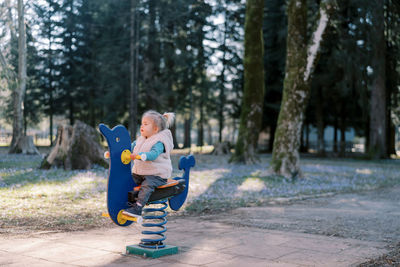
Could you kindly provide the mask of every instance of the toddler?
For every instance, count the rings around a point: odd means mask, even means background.
[[[143,206],[145,205],[156,187],[166,184],[168,178],[170,178],[172,173],[172,166],[170,158],[170,153],[173,148],[173,140],[171,132],[168,128],[172,125],[175,117],[174,113],[165,113],[162,115],[154,110],[149,110],[143,114],[140,129],[141,136],[134,141],[131,146],[132,153],[135,157],[139,155],[141,159],[135,159],[132,168],[132,177],[137,185],[141,185],[136,203],[129,208],[123,211],[124,214],[131,216],[141,216]]]

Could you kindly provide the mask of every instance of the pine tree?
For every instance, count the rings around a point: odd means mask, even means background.
[[[265,54],[264,58],[265,74],[265,92],[263,114],[263,122],[262,129],[269,130],[269,139],[268,150],[272,152],[272,149],[277,122],[282,96],[283,83],[285,72],[285,63],[287,28],[286,1],[267,0],[265,3],[265,14],[263,32],[264,30],[264,46]]]
[[[386,135],[387,128],[386,112],[386,88],[385,79],[386,81],[385,62],[386,46],[384,28],[385,30],[384,22],[385,24],[384,15],[384,1],[376,0],[374,3],[374,11],[372,14],[373,34],[374,38],[372,63],[373,73],[373,77],[371,94],[370,125],[370,143],[369,152],[373,158],[384,158],[388,156],[387,143],[386,144],[387,133]]]
[[[59,82],[56,74],[58,71],[58,50],[54,47],[59,44],[55,41],[56,23],[55,18],[58,14],[59,10],[59,5],[57,1],[53,0],[46,0],[45,4],[35,4],[34,9],[37,19],[36,23],[40,26],[40,30],[38,34],[41,39],[46,40],[46,44],[41,46],[38,52],[40,55],[39,59],[38,79],[37,77],[38,85],[41,90],[38,95],[38,99],[42,106],[44,114],[49,117],[49,133],[50,143],[52,146],[54,137],[53,130],[54,125],[53,120],[54,116],[59,112],[59,108],[55,102],[56,93],[59,89]]]

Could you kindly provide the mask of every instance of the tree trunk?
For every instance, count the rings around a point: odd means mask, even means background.
[[[316,117],[317,131],[318,134],[317,151],[318,155],[323,156],[325,155],[324,131],[325,126],[324,125],[323,103],[322,89],[320,86],[317,90],[318,90],[317,94],[318,94],[316,105],[316,114],[315,112]]]
[[[226,141],[222,142],[216,142],[218,143],[214,144],[214,148],[212,152],[210,153],[213,155],[222,155],[231,154],[230,149],[230,143]]]
[[[197,142],[197,146],[201,146],[200,147],[204,145],[204,114],[203,109],[200,105],[200,116],[198,124],[198,129]]]
[[[396,155],[396,135],[395,126],[392,122],[390,116],[388,116],[388,127],[387,131],[388,133],[387,142],[388,152],[388,156],[392,155],[390,154]]]
[[[340,141],[340,145],[339,156],[341,157],[345,157],[346,149],[346,140],[345,136],[346,128],[346,114],[345,103],[342,103],[340,121],[340,130],[341,134]]]
[[[190,148],[191,146],[191,117],[189,114],[188,116],[184,116],[186,117],[184,123],[184,140],[183,147],[186,148]]]
[[[15,153],[30,154],[36,154],[40,155],[40,153],[36,147],[35,147],[32,136],[21,136],[20,140],[16,146],[15,149]]]
[[[341,122],[340,133],[341,133],[340,140],[340,145],[339,156],[341,157],[345,157],[346,153],[346,143],[345,130],[346,132],[344,125],[344,121]]]
[[[334,121],[334,133],[333,148],[333,152],[336,153],[338,152],[338,145],[337,147],[338,142],[336,141],[338,141],[338,137],[337,133],[338,129],[338,121],[337,116],[335,116]]]
[[[219,143],[223,142],[222,141],[222,134],[224,126],[224,117],[225,95],[225,82],[226,54],[226,46],[227,24],[227,19],[226,12],[224,12],[224,34],[222,48],[223,52],[222,59],[222,68],[221,73],[219,77],[220,84],[219,105],[218,113],[219,129]]]
[[[373,43],[373,56],[372,60],[373,72],[373,77],[371,95],[370,122],[370,140],[369,153],[371,157],[375,159],[387,157],[387,146],[386,139],[387,135],[386,130],[387,130],[386,123],[386,94],[385,81],[386,77],[385,66],[385,52],[386,46],[384,32],[384,1],[379,0],[375,0],[375,11],[372,19],[373,31],[372,29]]]
[[[246,4],[245,33],[244,47],[245,51],[244,60],[244,89],[242,107],[240,120],[239,135],[235,149],[235,154],[231,157],[230,161],[239,162],[244,162],[247,164],[252,164],[256,162],[256,148],[258,140],[259,132],[261,128],[264,94],[264,77],[263,54],[263,34],[262,32],[264,0],[248,0]]]
[[[49,125],[50,123],[49,128],[50,126],[49,133],[50,143],[50,147],[53,146],[53,115],[54,114],[50,113],[50,116],[49,121],[50,121]]]
[[[207,141],[208,145],[212,145],[213,143],[212,133],[212,129],[210,123],[207,123]]]
[[[395,53],[395,49],[392,43],[388,40],[393,35],[393,30],[388,26],[386,28],[386,55],[385,59],[386,79],[386,92],[387,100],[386,102],[388,106],[386,115],[387,121],[387,144],[388,156],[392,155],[396,155],[396,141],[395,137],[396,131],[396,127],[392,119],[392,114],[399,105],[398,102],[398,96],[399,92],[397,89],[397,77],[398,75],[396,71],[397,69],[397,61],[395,57],[393,57],[393,53]],[[389,11],[386,16],[386,26],[389,25],[389,21],[393,19],[393,17],[388,15]],[[390,0],[386,8],[390,8]]]
[[[179,144],[177,140],[176,133],[176,122],[171,126],[170,130],[171,130],[173,140],[174,148],[177,149],[179,148]]]
[[[308,123],[306,125],[306,133],[305,148],[305,152],[308,153],[309,149],[310,141],[309,143],[310,139],[310,127]]]
[[[268,143],[268,151],[271,152],[272,152],[274,138],[274,134],[276,130],[276,122],[272,122],[270,126],[269,137],[270,135]]]
[[[146,101],[148,108],[153,109],[160,108],[161,102],[159,97],[161,92],[159,92],[157,86],[160,82],[159,74],[160,58],[161,60],[159,45],[160,47],[159,34],[156,23],[158,18],[157,14],[158,10],[158,6],[159,1],[153,0],[148,0],[148,15],[145,17],[148,17],[147,32],[148,45],[146,49],[146,53],[144,54],[143,65],[143,82],[145,90],[146,97]]]
[[[48,35],[47,37],[49,41],[48,50],[49,52],[47,60],[48,60],[48,67],[49,69],[48,74],[48,78],[49,98],[49,104],[48,102],[49,108],[49,121],[50,127],[49,131],[50,139],[50,146],[53,146],[53,117],[54,113],[53,92],[53,88],[52,84],[53,80],[52,78],[53,68],[51,52],[52,46],[52,30],[51,23],[49,23],[48,28]],[[50,22],[51,18],[50,12],[49,15],[48,19]]]
[[[199,49],[197,57],[198,66],[197,67],[197,72],[199,76],[197,79],[199,81],[200,89],[199,115],[200,115],[198,123],[198,133],[197,146],[201,146],[200,147],[204,146],[204,131],[205,115],[205,111],[208,92],[208,90],[205,85],[204,87],[205,82],[205,78],[203,73],[205,68],[204,52],[203,43],[203,32],[199,37],[197,42]]]
[[[309,145],[309,122],[305,121],[302,126],[301,132],[300,135],[301,136],[300,141],[300,150],[299,148],[300,153],[308,153]]]
[[[137,125],[138,118],[137,114],[138,96],[137,88],[136,84],[137,84],[136,70],[138,67],[136,58],[137,56],[137,40],[138,40],[137,36],[138,32],[137,33],[135,25],[136,17],[135,19],[136,7],[136,0],[131,0],[130,13],[130,23],[131,21],[130,30],[130,106],[129,104],[130,110],[130,116],[129,127],[131,138],[136,139]]]
[[[9,153],[18,153],[19,149],[17,148],[22,145],[23,139],[23,103],[26,86],[27,77],[26,70],[27,69],[26,62],[26,36],[25,32],[24,9],[24,5],[23,0],[18,0],[18,29],[19,33],[18,42],[18,85],[15,89],[13,95],[13,110],[14,114],[13,123],[13,134],[12,141],[10,147]]]
[[[282,175],[286,177],[294,177],[301,175],[299,159],[299,151],[302,125],[309,95],[310,87],[310,82],[320,51],[320,46],[322,42],[324,33],[327,26],[329,17],[327,12],[331,7],[328,3],[324,2],[320,4],[320,17],[318,22],[318,26],[312,35],[312,39],[307,51],[307,0],[290,0],[288,7],[288,29],[287,48],[286,71],[284,83],[282,102],[278,120],[278,124],[275,136],[271,166],[272,170],[275,174]]]
[[[63,167],[63,168],[68,170],[73,169],[90,169],[94,163],[107,168],[108,164],[103,157],[104,149],[100,143],[101,138],[98,132],[93,128],[78,120],[77,120],[74,126],[64,125],[58,127],[56,143],[55,145],[49,154],[43,161],[41,165],[41,169],[47,169],[53,166]]]

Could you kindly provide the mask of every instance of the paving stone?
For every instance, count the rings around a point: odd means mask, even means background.
[[[142,257],[129,255],[125,255],[112,253],[106,255],[94,258],[93,257],[72,262],[74,264],[81,266],[89,266],[87,267],[94,266],[129,266],[127,265],[138,267],[151,266],[154,264],[163,263],[159,260],[155,259],[147,259]]]
[[[0,258],[0,266],[15,267],[63,267],[74,266],[76,265],[61,263],[53,262],[42,259],[37,259],[30,257],[18,254],[14,257],[10,258],[9,255],[7,261],[3,262]],[[1,253],[0,256],[1,258]]]
[[[295,237],[280,245],[283,247],[297,248],[329,253],[339,253],[352,247],[353,244],[351,242],[342,240],[339,238],[331,238],[327,237],[324,239],[316,239],[311,237],[312,235],[307,236],[309,237]]]
[[[18,252],[22,252],[31,250],[42,247],[48,241],[38,238],[18,238],[14,239],[13,238],[9,239],[4,240],[6,241],[0,242],[0,250],[5,251],[17,253]]]
[[[199,250],[189,250],[187,251],[181,251],[177,254],[176,255],[166,256],[161,259],[164,262],[171,263],[175,263],[195,265],[207,265],[214,262],[219,261],[225,261],[233,257],[232,256],[232,255],[221,253]]]
[[[86,259],[92,257],[93,258],[109,254],[109,252],[96,249],[93,249],[76,246],[63,244],[59,243],[54,243],[38,248],[34,250],[20,253],[25,256],[29,256],[33,258],[46,260],[52,262],[64,263],[68,263],[82,259]]]
[[[340,254],[343,255],[351,255],[362,258],[366,258],[371,259],[369,258],[374,258],[378,257],[387,252],[387,249],[383,248],[379,248],[367,246],[361,246],[359,247],[352,247],[341,252]]]
[[[356,262],[360,262],[361,259],[355,256],[345,255],[340,255],[315,251],[313,250],[304,250],[298,251],[280,257],[276,260],[286,263],[296,264],[310,266],[338,267],[343,266],[349,266]]]
[[[255,257],[238,256],[226,261],[220,261],[212,263],[207,265],[207,267],[226,267],[241,266],[262,267],[299,267],[299,265],[295,264],[286,263],[277,261],[272,261],[264,259],[255,258]]]
[[[248,240],[244,240],[242,244],[238,246],[236,246],[229,248],[220,250],[220,252],[226,253],[235,256],[240,256],[253,257],[272,260],[276,259],[284,255],[298,251],[300,250],[295,248],[290,248],[277,246],[265,245],[261,243],[252,242],[248,242]]]

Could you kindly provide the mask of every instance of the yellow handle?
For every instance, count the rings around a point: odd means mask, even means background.
[[[129,164],[131,160],[137,159],[140,160],[142,156],[138,155],[135,156],[129,152],[131,151],[127,149],[125,150],[121,153],[121,160],[123,164]]]
[[[121,153],[121,160],[124,165],[125,163],[125,165],[130,163],[131,159],[131,154],[130,150],[126,149]]]

